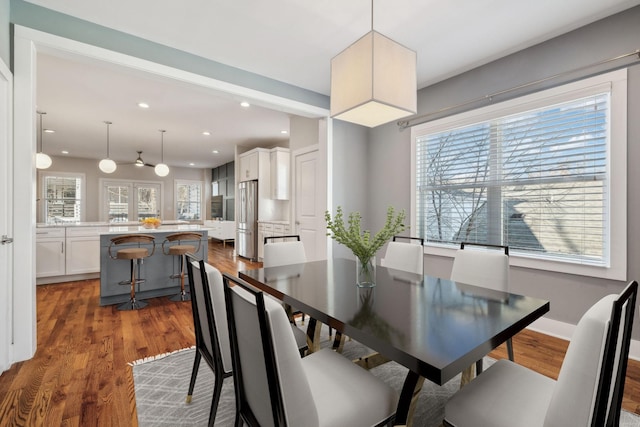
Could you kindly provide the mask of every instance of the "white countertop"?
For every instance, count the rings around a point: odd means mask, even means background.
[[[207,227],[197,224],[163,224],[157,228],[146,228],[140,225],[110,225],[107,230],[104,231],[100,234],[119,234],[138,233],[147,234],[186,231],[191,231],[208,230]]]
[[[71,227],[138,227],[142,228],[139,222],[133,222],[111,223],[102,221],[104,222],[71,222],[49,223],[37,223],[36,226],[38,228],[48,228]],[[192,224],[186,221],[178,220],[169,220],[165,221],[162,221],[162,225],[199,225],[197,224]]]
[[[258,220],[258,223],[267,223],[280,224],[284,224],[286,225],[290,223],[290,221],[286,220]]]

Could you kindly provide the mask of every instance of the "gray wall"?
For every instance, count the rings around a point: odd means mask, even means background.
[[[292,153],[296,150],[319,143],[319,119],[306,118],[298,116],[291,116],[289,130],[289,148]]]
[[[418,95],[418,115],[425,114],[549,76],[579,68],[635,50],[640,47],[640,6],[597,22],[421,90]],[[385,207],[390,204],[410,211],[410,130],[400,131],[393,122],[370,131],[369,160],[367,167],[369,203],[367,213],[376,229],[384,222]],[[591,304],[604,295],[620,291],[626,283],[522,268],[511,268],[512,291],[551,300],[550,319],[575,324]],[[640,264],[634,261],[640,258],[640,225],[635,220],[640,201],[640,174],[634,164],[640,157],[640,147],[637,143],[640,137],[640,66],[629,67],[628,82],[628,248],[628,279],[640,279]],[[452,263],[452,258],[426,257],[424,269],[436,275],[448,277]],[[601,67],[579,73],[516,93],[510,93],[510,97],[541,89],[593,74],[605,68]],[[640,338],[640,326],[636,320],[634,338]],[[486,100],[465,108],[476,108],[486,105]],[[461,108],[447,113],[461,112]],[[431,120],[443,115],[432,115]],[[507,98],[494,99],[495,103]]]
[[[111,174],[102,173],[98,168],[98,160],[63,157],[52,157],[53,165],[44,172],[52,171],[59,172],[82,173],[86,176],[86,212],[85,221],[91,222],[100,220],[100,187],[100,178],[106,179],[154,182],[163,182],[162,218],[166,220],[175,220],[174,191],[175,180],[190,180],[203,182],[204,204],[204,219],[210,218],[211,174],[211,169],[202,169],[170,167],[170,174],[163,178],[156,175],[153,168],[149,167],[140,168],[133,165],[118,165],[117,170]],[[42,201],[37,203],[37,221],[42,222]],[[37,190],[38,198],[41,194],[41,188],[40,171],[38,171]]]
[[[0,0],[0,58],[9,68],[10,64],[10,18],[10,0]]]

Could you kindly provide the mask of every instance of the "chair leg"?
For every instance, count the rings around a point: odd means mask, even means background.
[[[512,340],[513,339],[509,338],[506,343],[507,344],[507,348],[508,356],[509,360],[513,362],[514,360],[514,356]]]
[[[481,374],[483,370],[483,359],[479,359],[476,363],[476,376]]]
[[[135,285],[143,282],[144,280],[140,279],[140,266],[143,260],[139,259],[133,260],[132,258],[131,263],[130,294],[130,300],[118,306],[117,309],[125,311],[130,310],[135,310],[143,308],[149,304],[145,301],[141,300],[137,300],[135,294]],[[137,278],[136,275],[136,268],[133,266],[135,261],[137,268]]]
[[[221,394],[222,387],[224,379],[224,375],[219,375],[215,374],[215,381],[212,402],[211,406],[208,426],[213,427],[215,420]]]
[[[200,352],[196,349],[195,353],[195,357],[193,365],[191,377],[187,396],[186,401],[187,404],[190,404],[192,400],[192,396],[195,384],[201,358]]]
[[[177,275],[172,275],[171,278],[180,278],[180,293],[172,296],[169,299],[176,302],[183,301],[189,301],[191,297],[190,293],[186,293],[185,288],[185,277],[186,273],[185,270],[186,264],[185,255],[179,255],[179,263],[180,273]]]

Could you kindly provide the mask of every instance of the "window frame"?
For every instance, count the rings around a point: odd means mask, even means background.
[[[178,187],[182,185],[193,185],[197,184],[200,188],[199,215],[199,219],[185,220],[182,221],[196,222],[200,222],[204,221],[204,181],[193,180],[178,179],[174,181],[174,200],[175,216],[177,221],[179,213],[178,204],[179,203],[178,196]]]
[[[607,165],[609,205],[607,214],[609,219],[605,229],[607,240],[609,266],[597,266],[578,263],[574,261],[546,257],[540,254],[527,254],[519,252],[510,255],[510,265],[520,267],[617,280],[627,280],[627,109],[627,69],[625,68],[487,106],[446,117],[412,127],[411,132],[411,207],[410,222],[412,229],[416,229],[417,220],[416,211],[416,178],[417,174],[416,159],[416,142],[419,137],[520,112],[551,105],[592,94],[604,88],[610,88],[610,128]],[[449,244],[424,243],[424,254],[453,257],[458,246]]]
[[[111,184],[120,185],[128,187],[131,195],[128,204],[128,215],[129,221],[124,223],[135,223],[139,221],[131,219],[139,216],[138,208],[137,189],[138,186],[149,186],[158,187],[158,198],[157,202],[159,211],[158,215],[161,219],[163,215],[162,209],[164,196],[164,182],[160,181],[140,180],[113,179],[109,178],[100,178],[99,183],[100,211],[100,220],[109,223],[109,204],[107,197],[106,187]],[[117,226],[120,223],[110,223]]]
[[[75,178],[80,180],[80,218],[77,222],[81,222],[85,221],[86,215],[86,190],[87,182],[85,173],[67,172],[62,172],[50,171],[46,171],[40,171],[41,200],[43,201],[41,209],[42,221],[44,223],[56,223],[48,221],[47,210],[48,203],[47,198],[46,178],[50,177],[71,178]]]

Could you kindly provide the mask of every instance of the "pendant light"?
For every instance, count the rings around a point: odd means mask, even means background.
[[[46,112],[37,111],[40,117],[39,120],[40,142],[38,150],[39,150],[36,155],[36,169],[46,169],[50,167],[52,163],[52,159],[48,155],[43,152],[43,130],[42,117]]]
[[[373,30],[373,0],[371,0],[371,31],[362,37],[331,60],[331,80],[330,113],[331,117],[369,127],[373,127],[414,114],[417,110],[416,53],[381,34]]]
[[[110,158],[109,147],[109,126],[113,123],[109,121],[103,121],[107,126],[107,157],[99,162],[99,169],[103,172],[108,174],[112,173],[116,170],[117,166],[115,162]]]
[[[164,162],[163,156],[164,152],[164,142],[163,138],[165,130],[162,129],[158,131],[161,132],[161,163],[157,164],[154,169],[157,176],[164,177],[169,174],[169,168]]]

